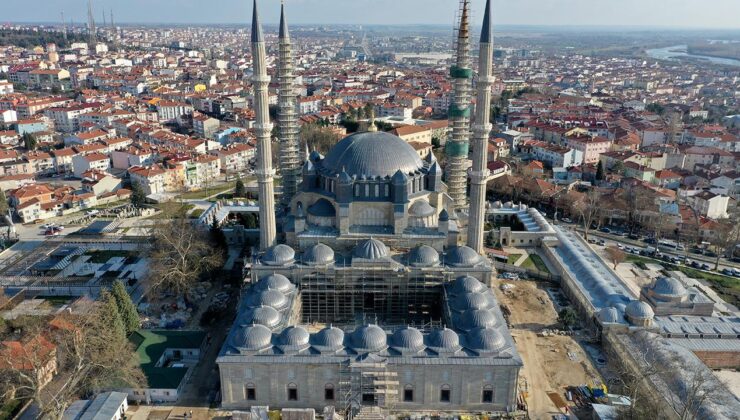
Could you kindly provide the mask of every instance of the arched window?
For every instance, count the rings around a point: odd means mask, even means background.
[[[354,190],[354,195],[355,197],[359,197],[360,195],[360,185],[358,184],[356,184]]]
[[[369,184],[366,183],[365,186],[365,195],[363,196],[368,197],[369,197],[370,193],[369,188]]]
[[[379,190],[379,186],[380,185],[376,184],[374,186],[374,197],[380,197]]]
[[[256,387],[253,383],[249,383],[245,385],[245,399],[248,401],[252,401],[256,400]]]
[[[333,384],[326,384],[324,389],[325,393],[325,400],[329,401],[333,401],[335,398],[334,388]]]
[[[293,383],[291,383],[287,385],[287,397],[288,401],[298,401],[298,394],[297,385]]]
[[[494,398],[494,394],[493,387],[490,385],[485,385],[483,388],[481,402],[484,403],[493,403]]]
[[[389,187],[386,183],[384,186],[384,197],[389,197]]]
[[[444,403],[448,403],[451,402],[451,390],[449,385],[445,384],[440,389],[440,402]]]

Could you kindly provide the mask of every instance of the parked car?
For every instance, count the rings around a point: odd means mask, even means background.
[[[604,227],[606,228],[602,228],[598,230],[601,232],[606,233],[611,233],[611,229]]]
[[[597,242],[598,245],[605,246],[606,244],[605,240],[603,239],[599,239]]]
[[[689,265],[693,268],[701,268],[701,266],[699,262],[695,261],[691,261]]]
[[[656,244],[657,242],[658,241],[654,238],[650,237],[649,238],[645,238],[643,241],[646,243],[651,244]]]
[[[721,273],[728,276],[735,276],[735,270],[731,268],[725,268],[721,270]]]
[[[635,240],[639,240],[640,238],[641,237],[637,234],[633,233],[628,235],[629,239]]]
[[[701,266],[702,269],[705,270],[710,270],[711,268],[711,266],[707,263],[702,263]]]
[[[561,217],[561,221],[567,223],[572,223],[572,220],[566,217],[562,218]]]

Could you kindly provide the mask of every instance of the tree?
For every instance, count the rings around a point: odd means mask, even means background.
[[[595,221],[600,209],[602,194],[596,189],[592,188],[579,200],[571,204],[571,211],[574,213],[579,215],[583,223],[584,234],[584,238],[588,240],[588,235],[590,231],[592,223]]]
[[[715,270],[719,270],[719,264],[721,257],[725,256],[733,251],[740,242],[740,224],[737,218],[732,217],[727,219],[722,219],[717,222],[717,227],[713,229],[714,233],[709,242],[714,247],[716,255],[715,266]]]
[[[440,147],[441,143],[440,139],[438,137],[434,136],[431,141],[432,143],[433,148],[436,149]]]
[[[153,244],[149,253],[150,266],[149,275],[147,280],[152,291],[168,290],[178,294],[185,294],[203,274],[221,265],[222,257],[220,250],[210,242],[208,235],[203,235],[201,230],[194,228],[185,217],[162,221],[153,227]]]
[[[570,328],[574,326],[578,323],[578,315],[572,307],[568,306],[568,307],[562,309],[558,314],[558,322],[565,328]]]
[[[624,262],[626,258],[626,254],[622,250],[615,246],[610,246],[605,249],[605,251],[609,259],[613,264],[615,271],[619,263]]]
[[[624,165],[622,161],[618,160],[614,163],[614,164],[611,169],[612,172],[618,174],[622,174],[624,170]]]
[[[605,178],[603,163],[600,159],[597,165],[597,169],[595,177],[597,181],[603,181]]]
[[[54,346],[57,363],[57,381],[54,386],[44,387],[46,381],[41,381],[39,375],[31,374],[49,362],[45,351],[26,351],[21,362],[15,354],[12,361],[6,358],[7,352],[0,353],[0,392],[4,397],[31,399],[40,410],[38,418],[59,418],[70,403],[81,396],[116,387],[136,387],[145,382],[144,377],[131,344],[124,336],[120,325],[114,299],[105,292],[97,302],[86,300],[74,304],[72,311],[60,314],[52,322],[43,324],[40,330],[25,333],[34,340],[28,348],[32,350],[42,350],[50,344]]]
[[[30,151],[35,150],[37,146],[37,139],[30,133],[27,132],[22,135],[22,142],[25,148],[26,149]]]
[[[243,182],[240,178],[237,178],[235,186],[234,195],[234,197],[243,197],[246,195],[246,191],[245,186]]]
[[[140,322],[139,315],[135,306],[123,284],[119,279],[113,283],[111,293],[115,299],[116,305],[127,336],[136,331],[140,328]]]
[[[145,204],[146,200],[146,194],[141,186],[137,181],[132,183],[131,204],[137,207],[141,207]]]
[[[0,190],[0,216],[4,215],[8,215],[9,207],[7,198],[3,190],[1,188]]]
[[[116,299],[111,292],[106,290],[101,293],[100,298],[103,305],[103,321],[112,331],[114,335],[125,337],[126,335],[126,331],[119,309]]]

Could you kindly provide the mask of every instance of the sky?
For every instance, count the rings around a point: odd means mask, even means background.
[[[494,25],[614,26],[637,26],[687,28],[740,29],[740,0],[494,0]],[[459,0],[285,0],[289,22],[293,24],[330,24],[334,23],[357,24],[452,24]],[[251,0],[92,0],[96,22],[102,20],[101,10],[105,10],[107,20],[112,6],[116,22],[137,23],[248,23],[251,15]],[[0,0],[0,22],[58,22],[63,9],[67,18],[79,23],[86,22],[87,0]],[[265,24],[278,23],[279,0],[259,0],[261,18]],[[480,20],[485,0],[472,0],[474,22]]]

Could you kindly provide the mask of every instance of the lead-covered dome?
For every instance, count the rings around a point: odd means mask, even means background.
[[[280,244],[272,247],[267,250],[262,258],[262,262],[267,265],[276,266],[281,266],[290,264],[294,262],[295,252],[289,245]]]
[[[426,245],[422,245],[412,249],[409,254],[409,265],[415,267],[428,267],[436,265],[440,262],[439,254],[433,247]]]
[[[411,327],[404,327],[395,331],[390,338],[390,346],[394,348],[402,351],[406,350],[411,351],[420,351],[424,346],[424,338],[422,333],[418,329]]]
[[[456,295],[461,294],[477,292],[484,291],[485,287],[479,280],[474,277],[470,276],[461,276],[456,279],[449,284],[448,289],[451,293]]]
[[[480,327],[492,327],[496,325],[497,321],[496,317],[491,310],[471,309],[463,313],[460,319],[460,328],[464,330],[471,330]]]
[[[283,331],[278,338],[279,345],[294,347],[298,347],[308,345],[310,336],[308,332],[302,327],[298,326],[291,326],[283,330]]]
[[[281,316],[277,310],[269,306],[262,306],[250,310],[245,313],[244,320],[246,323],[263,325],[269,328],[273,328],[279,324],[281,320]]]
[[[448,328],[433,330],[427,337],[428,346],[436,351],[456,351],[459,347],[459,335],[452,330]]]
[[[389,251],[384,243],[374,238],[370,238],[358,244],[353,251],[353,257],[358,258],[372,260],[384,258],[389,256]]]
[[[372,324],[360,327],[352,333],[351,342],[354,349],[361,351],[373,352],[382,350],[386,345],[387,337],[385,331],[377,325]]]
[[[311,344],[320,351],[336,351],[343,347],[344,339],[345,335],[343,330],[330,326],[325,328],[324,328],[312,336],[310,340]]]
[[[431,216],[436,214],[436,209],[430,205],[427,201],[422,199],[416,201],[410,206],[408,211],[410,216],[419,217],[426,217]]]
[[[328,246],[322,243],[318,243],[309,248],[304,254],[303,259],[303,263],[314,266],[327,265],[334,263],[334,251]]]
[[[350,176],[359,177],[391,177],[399,170],[404,173],[413,173],[423,168],[423,162],[417,153],[407,142],[396,136],[386,132],[365,132],[352,134],[338,142],[329,152],[320,164],[325,168],[336,174],[344,171]]]
[[[270,289],[279,291],[282,293],[286,293],[292,291],[294,287],[290,280],[283,275],[279,274],[271,274],[264,277],[257,282],[256,285],[259,290],[268,290]]]
[[[600,310],[597,315],[598,320],[603,323],[619,323],[619,315],[618,310],[614,307],[605,307]]]
[[[498,329],[490,327],[480,327],[482,328],[477,328],[471,331],[467,334],[467,347],[473,350],[477,351],[492,352],[499,351],[505,347],[506,347],[506,340]]]
[[[457,246],[449,249],[444,262],[448,265],[456,267],[471,267],[477,265],[481,260],[481,256],[474,250],[466,246]]]
[[[285,308],[288,303],[287,297],[282,293],[277,290],[268,289],[256,294],[251,294],[249,302],[249,306],[255,307],[268,306],[278,310]]]
[[[460,311],[471,310],[480,310],[489,308],[493,302],[491,300],[486,294],[478,292],[473,292],[462,294],[457,296],[453,302],[453,308]]]
[[[687,292],[684,286],[676,279],[668,277],[659,277],[655,282],[651,290],[657,295],[663,297],[672,298],[685,296]]]
[[[634,300],[627,305],[625,310],[625,314],[630,318],[637,320],[652,320],[654,316],[654,311],[650,305],[642,301]]]
[[[271,330],[263,325],[254,324],[242,327],[237,332],[234,341],[234,345],[239,348],[242,348],[250,350],[261,350],[270,346],[272,338]]]

